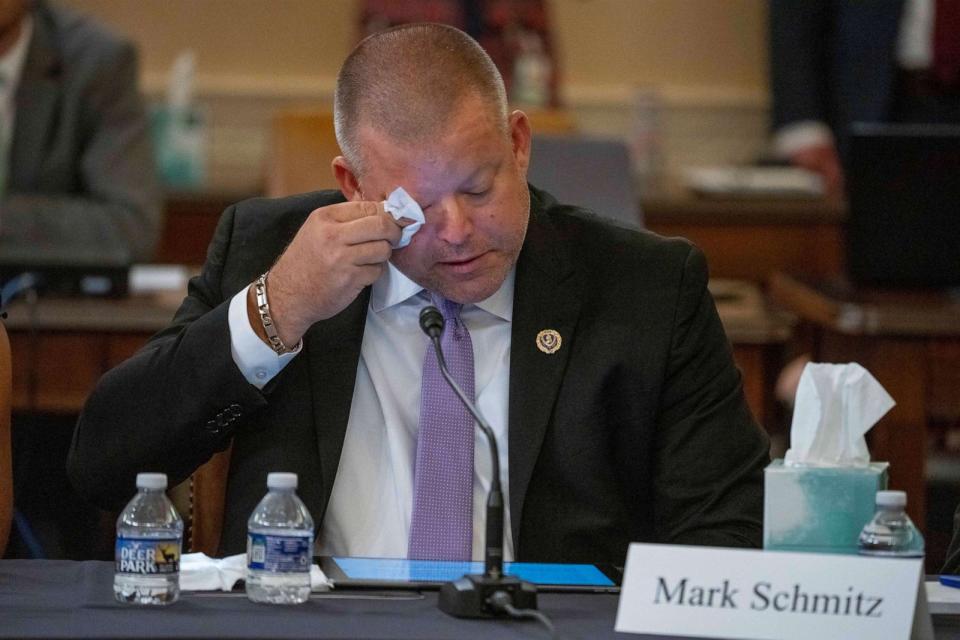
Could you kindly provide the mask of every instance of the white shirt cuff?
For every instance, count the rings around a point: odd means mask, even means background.
[[[260,390],[283,369],[302,349],[302,340],[291,352],[278,356],[274,350],[263,342],[250,325],[247,310],[248,286],[236,294],[231,300],[228,313],[232,358],[245,379]]]
[[[834,137],[829,127],[823,122],[812,120],[804,120],[791,123],[782,127],[775,132],[773,138],[773,150],[776,156],[782,158],[790,158],[798,152],[808,147],[834,145]]]

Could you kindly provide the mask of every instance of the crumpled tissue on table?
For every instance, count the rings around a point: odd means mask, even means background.
[[[238,581],[245,578],[246,570],[246,554],[238,554],[220,559],[212,558],[203,553],[188,553],[181,556],[180,571],[180,588],[184,591],[212,591],[216,590],[231,591]],[[311,568],[311,591],[327,591],[332,585],[318,565],[314,564]]]
[[[392,246],[396,249],[406,247],[411,240],[413,235],[421,228],[425,221],[425,217],[420,206],[402,187],[397,187],[384,202],[384,210],[399,221],[402,217],[415,221],[403,228],[400,241]]]

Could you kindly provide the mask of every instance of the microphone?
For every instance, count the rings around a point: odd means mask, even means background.
[[[419,317],[420,329],[432,340],[438,340],[442,334],[445,322],[441,313],[434,305],[428,305],[422,309]]]
[[[445,380],[475,420],[485,436],[490,448],[492,475],[486,510],[485,570],[483,575],[470,574],[441,586],[438,605],[441,610],[456,617],[471,618],[510,616],[509,609],[537,609],[536,587],[532,584],[503,574],[503,518],[504,508],[497,443],[494,433],[472,401],[465,394],[449,372],[443,355],[440,339],[444,326],[444,318],[435,306],[429,305],[422,309],[419,318],[421,330],[430,338],[437,356],[439,369]]]

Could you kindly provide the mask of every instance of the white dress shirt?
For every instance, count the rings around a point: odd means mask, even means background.
[[[933,63],[933,48],[935,4],[933,0],[906,0],[899,27],[896,54],[897,61],[900,68],[908,70],[921,70],[930,68]]]
[[[406,558],[413,498],[422,368],[428,341],[419,328],[419,312],[429,301],[426,291],[390,265],[372,286],[351,408],[337,475],[316,545],[317,554]],[[497,437],[502,478],[508,478],[508,411],[510,348],[514,277],[513,269],[498,291],[480,303],[464,305],[461,316],[471,334],[475,363],[476,403]],[[298,354],[278,356],[256,336],[247,319],[245,288],[230,302],[229,319],[233,359],[247,380],[260,389]],[[486,499],[491,477],[489,446],[479,429],[475,432],[473,559],[482,561],[484,553]],[[513,560],[508,483],[504,480],[504,560]]]

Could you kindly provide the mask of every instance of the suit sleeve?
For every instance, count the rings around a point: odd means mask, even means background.
[[[655,489],[656,539],[669,543],[749,547],[759,547],[762,541],[763,469],[769,461],[769,441],[752,416],[743,395],[740,373],[734,363],[731,349],[707,286],[708,277],[705,258],[697,248],[691,248],[683,270],[657,429]]]
[[[132,261],[147,261],[153,257],[161,228],[161,205],[144,106],[138,90],[137,56],[132,44],[113,44],[90,63],[89,80],[83,89],[82,107],[72,114],[82,121],[70,125],[82,129],[84,138],[79,158],[75,159],[78,189],[70,193],[46,191],[42,183],[36,190],[12,190],[3,204],[2,218],[4,242],[30,242],[34,237],[79,247],[118,247],[124,249]],[[29,112],[18,117],[29,118]]]
[[[827,63],[830,30],[830,8],[825,0],[769,0],[769,45],[772,104],[772,127],[774,131],[795,122],[806,121],[828,122]]]
[[[118,508],[132,493],[138,471],[158,471],[168,473],[171,486],[183,480],[215,453],[229,447],[234,430],[245,422],[245,417],[267,403],[265,396],[246,381],[232,358],[228,322],[230,292],[221,291],[221,279],[234,228],[234,206],[223,215],[214,237],[203,272],[191,281],[188,295],[177,312],[172,325],[152,338],[137,354],[103,376],[88,399],[78,421],[67,462],[68,475],[80,494],[105,508]]]

